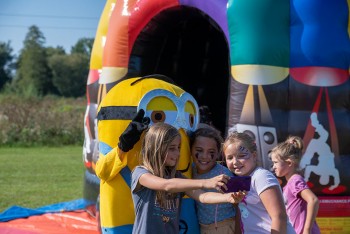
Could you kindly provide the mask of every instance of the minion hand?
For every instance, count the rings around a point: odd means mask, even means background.
[[[129,124],[125,131],[120,135],[119,140],[118,146],[123,152],[127,152],[133,148],[136,143],[140,140],[141,135],[145,129],[147,129],[150,122],[150,120],[148,117],[144,117],[145,113],[143,109],[140,109],[134,118]]]

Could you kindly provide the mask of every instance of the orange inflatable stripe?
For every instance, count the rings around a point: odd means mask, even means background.
[[[109,21],[109,29],[107,33],[106,42],[103,55],[103,67],[127,67],[128,63],[128,27],[129,17],[131,12],[134,7],[136,0],[131,0],[126,4],[123,3],[126,1],[117,1]]]

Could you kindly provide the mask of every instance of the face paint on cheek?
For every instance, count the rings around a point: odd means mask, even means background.
[[[243,153],[249,153],[249,150],[243,146],[239,146],[239,151]]]
[[[211,157],[212,162],[213,161],[215,156],[215,154],[211,153],[210,155]]]
[[[196,159],[200,158],[199,157],[199,153],[197,151],[195,154]]]
[[[250,151],[246,148],[245,147],[240,145],[238,148],[239,151],[242,155],[241,159],[242,158],[246,159],[250,157]]]

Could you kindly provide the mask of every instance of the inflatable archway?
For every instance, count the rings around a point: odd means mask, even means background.
[[[107,0],[98,28],[92,53],[87,88],[88,101],[84,124],[85,133],[84,160],[87,169],[86,178],[85,197],[96,199],[98,182],[94,174],[94,165],[98,156],[96,121],[97,106],[109,91],[122,79],[158,73],[171,77],[180,86],[195,97],[199,105],[208,105],[213,113],[214,124],[225,134],[232,130],[249,132],[256,139],[262,163],[267,169],[270,165],[268,154],[270,149],[289,135],[298,135],[305,140],[305,152],[302,164],[304,175],[312,189],[319,197],[321,202],[318,220],[323,233],[334,231],[349,231],[350,227],[345,225],[350,215],[350,174],[346,167],[350,162],[350,92],[349,69],[350,53],[349,30],[349,1],[343,0],[289,0],[205,0],[133,0],[125,1]],[[338,224],[331,224],[332,220],[336,220]]]

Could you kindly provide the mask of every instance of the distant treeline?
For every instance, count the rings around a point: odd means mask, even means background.
[[[31,26],[27,33],[21,50],[18,56],[13,55],[11,46],[11,42],[0,42],[0,93],[6,93],[17,94],[26,97],[52,95],[67,97],[81,97],[85,95],[86,91],[86,83],[89,71],[89,61],[94,39],[84,38],[78,40],[68,54],[61,46],[54,47],[45,47],[45,37],[37,26]]]

